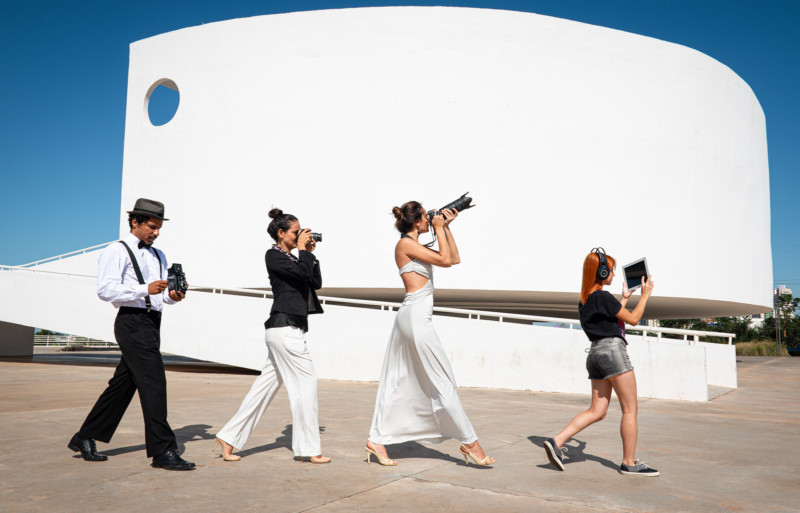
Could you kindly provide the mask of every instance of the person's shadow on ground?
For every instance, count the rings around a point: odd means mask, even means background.
[[[212,426],[204,424],[195,424],[184,426],[174,430],[177,444],[178,453],[182,455],[185,451],[185,443],[196,440],[212,440],[216,437],[208,431]],[[146,450],[146,444],[135,445],[115,448],[106,450],[98,448],[98,452],[110,456],[125,454],[133,452]],[[76,457],[80,457],[79,453]]]
[[[619,466],[610,460],[589,454],[585,453],[586,442],[577,439],[571,438],[564,444],[562,448],[567,448],[567,452],[564,455],[564,461],[565,467],[571,464],[586,461],[592,461],[597,462],[604,466],[614,470],[618,470]],[[528,439],[532,444],[541,447],[544,452],[544,442],[550,437],[533,436],[529,436]],[[555,471],[561,471],[553,467],[549,462],[538,466],[539,468],[548,469]]]
[[[291,424],[285,425],[285,427],[280,436],[275,439],[272,443],[250,448],[245,450],[238,451],[234,454],[244,457],[255,454],[281,448],[292,450],[292,435],[293,429]],[[320,425],[320,432],[324,432],[324,427]]]
[[[403,443],[387,445],[386,447],[389,458],[395,460],[400,460],[408,458],[437,459],[442,461],[451,462],[461,465],[466,465],[462,457],[456,457],[425,444],[417,442],[407,442]],[[482,469],[492,468],[492,465],[484,466],[478,466],[471,460],[472,465],[470,466]],[[367,453],[365,451],[364,455],[366,460]]]

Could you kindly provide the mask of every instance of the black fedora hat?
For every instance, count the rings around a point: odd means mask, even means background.
[[[139,214],[160,219],[165,221],[169,220],[164,217],[164,207],[163,203],[157,201],[144,198],[139,198],[136,202],[133,210],[126,212],[129,214]]]

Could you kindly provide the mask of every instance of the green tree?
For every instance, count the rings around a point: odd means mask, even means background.
[[[688,329],[688,327],[691,323],[693,319],[663,319],[659,321],[659,326],[668,328],[683,329]]]
[[[702,331],[711,331],[727,333],[735,333],[737,341],[745,341],[759,338],[759,331],[750,326],[751,316],[746,316],[742,318],[736,317],[727,317],[715,318],[711,324],[700,319],[682,319],[660,320],[659,325],[664,327]],[[720,339],[709,337],[703,337],[703,341],[719,342]]]
[[[757,337],[757,330],[751,327],[752,316],[745,316],[743,317],[724,317],[715,319],[717,326],[721,332],[734,333],[737,341],[745,341],[752,340]]]
[[[781,337],[782,345],[787,348],[800,345],[800,320],[795,316],[800,305],[800,298],[793,298],[791,294],[782,294],[776,300],[776,307],[771,318],[765,320],[761,326],[757,333],[757,338],[772,340],[777,340],[777,334],[776,330],[778,322],[780,319]]]
[[[796,336],[794,332],[794,327],[796,319],[795,314],[800,304],[800,298],[795,298],[790,294],[782,294],[778,296],[776,303],[776,319],[779,319],[779,323],[781,331],[781,337],[783,344],[787,347],[792,347],[797,345],[797,339],[790,340],[788,336],[790,334]]]
[[[659,320],[659,325],[663,327],[704,331],[713,331],[736,334],[736,342],[767,339],[776,340],[777,336],[776,329],[779,318],[782,344],[787,348],[800,346],[800,318],[796,315],[800,305],[800,298],[795,298],[790,294],[782,294],[777,298],[775,313],[771,319],[767,319],[757,328],[750,327],[752,316],[736,317],[725,317],[715,318],[711,324],[699,319],[675,319]],[[708,341],[719,341],[709,337]]]
[[[785,326],[782,324],[782,330],[785,334],[783,340],[785,348],[791,348],[800,345],[800,318],[793,316],[786,321]],[[783,330],[784,326],[786,330]]]

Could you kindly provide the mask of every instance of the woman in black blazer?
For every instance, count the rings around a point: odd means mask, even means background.
[[[316,244],[309,229],[301,229],[297,217],[273,208],[268,214],[272,220],[267,231],[277,243],[266,252],[265,260],[274,298],[269,319],[265,322],[268,357],[264,367],[232,419],[218,432],[215,446],[222,444],[223,460],[236,462],[241,457],[231,454],[233,448],[241,449],[281,385],[286,384],[292,412],[292,447],[295,457],[303,460],[307,458],[313,463],[329,463],[331,458],[322,456],[318,418],[317,378],[306,342],[308,328],[307,315],[324,312],[315,293],[322,285],[319,262],[312,253]],[[299,249],[297,258],[290,252],[295,248]]]

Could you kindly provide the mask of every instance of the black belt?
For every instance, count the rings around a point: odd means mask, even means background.
[[[162,312],[156,310],[144,308],[122,306],[119,308],[118,315],[127,315],[134,314],[147,315],[156,318],[160,318]]]

